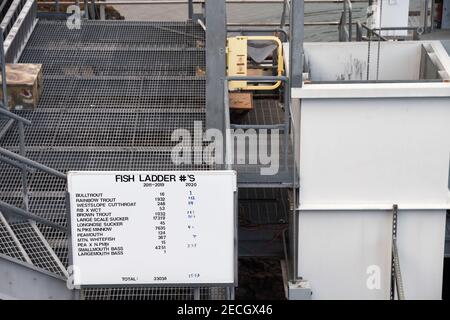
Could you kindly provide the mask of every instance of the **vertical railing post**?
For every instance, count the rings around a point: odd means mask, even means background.
[[[100,20],[106,20],[106,5],[101,2],[99,2],[99,6]]]
[[[304,34],[304,0],[291,0],[290,17],[290,50],[289,63],[290,67],[289,71],[290,85],[286,86],[286,90],[290,90],[287,96],[290,101],[291,95],[291,88],[301,88],[303,85],[303,59],[304,54],[303,50]],[[292,190],[293,196],[293,203],[292,210],[289,221],[290,229],[290,250],[291,260],[290,267],[291,271],[289,274],[291,281],[296,281],[298,278],[298,246],[297,242],[298,238],[298,230],[297,226],[298,220],[298,216],[296,196],[297,192],[296,182],[296,178],[294,175],[294,186]],[[294,159],[296,159],[297,154],[294,154]],[[296,142],[294,137],[294,139],[294,145]]]
[[[424,33],[428,33],[428,20],[429,4],[429,0],[425,0],[424,3],[424,26],[423,24]]]
[[[191,20],[193,19],[194,11],[194,9],[193,0],[188,0],[188,19]]]
[[[22,180],[22,184],[23,204],[23,209],[27,210],[28,212],[29,208],[29,201],[28,188],[27,173],[28,175],[27,169],[26,169],[24,164],[22,164],[21,176]],[[24,157],[26,156],[25,145],[25,137],[24,126],[23,122],[19,121],[18,120],[19,138],[19,154]]]
[[[4,35],[3,30],[4,29],[0,28],[1,35],[0,46],[0,60],[2,72],[2,96],[3,108],[8,109],[8,99],[7,91],[6,70],[6,63],[4,47]]]
[[[288,5],[288,0],[284,0],[283,3],[282,15],[281,17],[280,28],[283,29],[285,27],[286,23],[286,16]]]
[[[353,20],[352,11],[352,4],[351,0],[346,0],[345,3],[347,3],[348,17],[348,41],[351,42],[352,40],[352,31],[353,25],[352,18]]]
[[[91,0],[92,4],[91,2],[92,14],[92,19],[95,20],[97,19],[96,7],[96,3],[95,0]]]
[[[89,19],[89,7],[88,0],[84,0],[84,8],[85,18],[88,19]]]
[[[362,41],[362,27],[360,22],[357,22],[356,29],[356,41]]]

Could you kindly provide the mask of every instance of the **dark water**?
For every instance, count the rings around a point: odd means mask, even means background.
[[[271,23],[278,23],[281,17],[282,7],[280,4],[229,4],[227,7],[227,16],[229,22],[237,22],[254,23],[258,22]],[[126,6],[115,6],[127,20],[182,20],[187,18],[187,9],[186,5],[161,5],[141,6],[130,5]],[[343,9],[343,5],[338,3],[325,3],[321,4],[313,3],[305,3],[305,22],[334,22],[339,21]],[[305,29],[305,41],[336,41],[338,38],[337,26],[307,26]],[[353,3],[353,19],[364,22],[367,12],[367,3]],[[424,0],[410,0],[410,10],[419,10],[423,6]],[[199,11],[198,7],[195,11]]]

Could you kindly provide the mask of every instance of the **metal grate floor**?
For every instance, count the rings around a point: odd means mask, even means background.
[[[194,300],[194,288],[182,287],[164,288],[96,288],[84,289],[82,299],[91,300]],[[200,288],[200,300],[222,300],[226,299],[226,292],[225,288]]]
[[[171,142],[171,134],[175,129],[184,128],[192,131],[195,120],[204,125],[205,113],[195,112],[191,113],[180,110],[158,110],[159,112],[144,110],[116,110],[112,109],[90,110],[79,110],[67,108],[52,110],[41,109],[34,112],[17,112],[22,116],[32,121],[34,125],[25,127],[26,143],[27,147],[62,147],[66,146],[77,147],[143,147],[174,146],[177,142]],[[13,147],[19,144],[19,136],[17,126],[13,127],[0,141],[1,145],[5,147]]]
[[[0,253],[22,261],[26,261],[25,257],[20,250],[17,244],[14,240],[10,229],[8,229],[7,224],[4,220],[5,218],[0,211],[0,242],[1,244],[0,249]]]
[[[36,111],[15,111],[20,115],[31,120],[33,125],[26,127],[26,157],[63,172],[74,170],[209,170],[214,168],[208,164],[175,166],[171,160],[172,131],[180,128],[192,130],[195,121],[205,122],[205,33],[199,25],[189,22],[83,21],[81,30],[69,30],[64,21],[39,21],[24,50],[19,62],[43,64],[44,90]],[[31,232],[37,227],[64,266],[68,267],[68,242],[65,234],[52,228],[38,224],[34,227],[27,222],[13,224],[13,229],[31,259],[36,265],[61,275],[60,268],[37,235]],[[66,227],[65,197],[66,185],[64,181],[40,172],[28,173],[30,196],[30,211]],[[138,288],[124,289],[120,288],[105,289],[95,288],[82,291],[85,299],[193,299],[193,288],[164,288],[158,289]],[[0,162],[0,199],[20,207],[22,199],[20,170]],[[18,153],[18,129],[13,125],[0,140],[0,146]],[[13,248],[0,224],[0,251],[10,255],[17,255]],[[201,289],[201,298],[225,298],[224,288]],[[3,122],[0,118],[0,129]]]
[[[294,152],[292,144],[288,142],[287,156],[284,153],[284,133],[279,131],[276,136],[272,130],[266,130],[267,137],[260,135],[254,143],[245,143],[245,152],[246,158],[240,157],[236,145],[234,152],[234,163],[233,167],[238,173],[238,182],[239,186],[247,188],[256,185],[260,187],[269,187],[278,186],[289,187],[293,185],[295,175],[297,174],[294,169]],[[272,98],[254,98],[254,108],[246,114],[240,115],[233,115],[232,124],[257,125],[271,125],[284,123],[284,112],[280,105],[279,100]],[[245,139],[247,133],[243,132],[237,132],[231,136],[236,141]],[[270,156],[270,161],[268,165],[261,162],[262,157],[258,157],[258,152],[263,152],[264,155]],[[265,150],[260,150],[258,144],[267,146]],[[268,170],[265,174],[260,170],[264,168]]]
[[[46,48],[27,48],[24,52],[20,61],[25,63],[39,61],[45,66],[45,71],[47,75],[88,76],[133,76],[137,75],[144,76],[195,76],[201,74],[205,63],[204,49],[194,48],[178,49],[167,49],[157,50],[151,47],[135,49],[112,47],[114,48],[96,49],[85,49],[75,51],[71,49],[50,50]]]
[[[34,228],[31,222],[17,222],[15,223],[11,223],[11,228],[17,237],[30,258],[34,265],[59,275],[64,276],[64,274],[58,262],[47,247],[38,234],[39,231]]]
[[[55,49],[66,48],[76,49],[81,48],[123,46],[132,46],[136,47],[145,46],[152,46],[156,48],[194,48],[198,47],[203,48],[205,44],[205,34],[202,28],[197,23],[191,22],[149,22],[127,21],[83,21],[80,29],[69,29],[64,21],[39,21],[35,31],[32,37],[27,44],[27,48],[51,48]]]

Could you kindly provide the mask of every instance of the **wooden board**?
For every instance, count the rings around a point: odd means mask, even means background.
[[[272,74],[272,70],[268,69],[248,69],[247,71],[247,75],[250,76],[271,76]]]
[[[253,108],[253,97],[252,93],[248,92],[232,92],[229,94],[230,108],[232,110],[252,110]]]
[[[6,64],[6,78],[8,98],[8,105],[9,109],[17,109],[34,110],[37,106],[38,102],[43,90],[43,85],[42,64]],[[2,80],[0,76],[0,94],[3,95],[1,83]]]

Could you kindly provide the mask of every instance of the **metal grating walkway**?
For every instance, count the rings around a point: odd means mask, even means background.
[[[24,255],[18,246],[17,240],[14,240],[13,236],[14,236],[13,232],[1,212],[0,213],[0,244],[1,242],[0,250],[0,254],[4,254],[16,259],[23,261],[26,261]]]
[[[69,30],[64,21],[39,21],[18,62],[43,64],[44,80],[43,94],[35,111],[15,111],[20,115],[32,121],[32,126],[25,127],[26,157],[62,172],[73,170],[170,170],[176,169],[209,170],[214,168],[207,164],[175,166],[171,160],[171,148],[176,142],[171,141],[171,131],[180,128],[193,130],[194,121],[205,122],[205,32],[200,26],[191,22],[83,21],[81,30]],[[65,182],[41,172],[28,173],[30,196],[30,211],[40,216],[62,225],[67,225],[65,206]],[[94,289],[83,290],[82,297],[86,299],[193,299],[193,288],[125,289]],[[59,274],[58,266],[42,249],[40,241],[30,231],[33,226],[27,222],[10,224],[33,262],[43,268]],[[0,162],[0,199],[20,208],[22,200],[20,170]],[[66,234],[38,223],[37,227],[64,266],[68,267],[68,246]],[[15,152],[19,151],[17,126],[12,126],[0,139],[0,146]],[[200,293],[201,298],[225,298],[224,288],[204,289]],[[11,241],[2,236],[0,252],[18,256]],[[0,133],[4,124],[0,120]],[[6,233],[0,226],[0,234]]]

